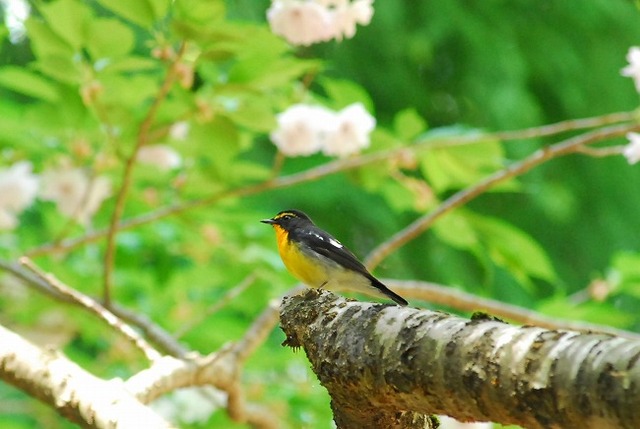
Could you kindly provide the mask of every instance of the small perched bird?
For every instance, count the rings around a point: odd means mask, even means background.
[[[337,290],[345,289],[381,297],[388,297],[400,305],[408,305],[407,301],[392,291],[372,275],[350,250],[328,233],[316,226],[306,214],[298,210],[284,210],[272,218],[260,221],[272,225],[276,231],[278,250],[283,261],[288,270],[298,279],[310,287]]]

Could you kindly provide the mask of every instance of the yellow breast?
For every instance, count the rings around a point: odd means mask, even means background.
[[[304,253],[296,244],[289,240],[287,231],[278,226],[275,226],[279,252],[286,268],[299,280],[311,287],[319,287],[327,282],[328,278],[326,269],[320,261],[313,258]]]

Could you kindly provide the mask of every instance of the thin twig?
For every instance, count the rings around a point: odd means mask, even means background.
[[[184,325],[174,333],[174,337],[178,339],[182,338],[185,334],[200,324],[216,312],[223,308],[255,282],[256,278],[255,274],[248,274],[240,283],[229,290],[222,298],[217,301],[195,319]]]
[[[433,211],[419,218],[395,234],[389,239],[372,250],[365,260],[365,265],[372,269],[388,256],[395,251],[427,230],[441,217],[454,209],[462,206],[496,185],[512,178],[523,174],[535,167],[554,158],[576,152],[582,146],[603,140],[621,136],[631,131],[640,130],[640,124],[624,124],[606,127],[567,139],[551,146],[542,148],[523,160],[493,174],[476,184],[454,194],[440,205]]]
[[[623,152],[625,148],[625,145],[615,145],[617,146],[602,147],[598,148],[590,147],[580,147],[575,151],[578,153],[597,158],[603,157],[614,156],[620,156]]]
[[[402,295],[411,297],[462,311],[472,312],[477,311],[486,311],[491,315],[510,320],[525,325],[533,325],[549,329],[571,330],[581,332],[600,332],[631,339],[640,340],[640,334],[607,326],[580,321],[570,321],[544,315],[532,310],[490,299],[484,298],[449,287],[428,282],[408,280],[383,279],[384,283]]]
[[[557,123],[542,126],[519,130],[509,131],[504,131],[493,133],[492,136],[501,140],[516,140],[536,138],[541,137],[555,135],[565,132],[605,126],[623,122],[636,121],[639,119],[639,114],[636,110],[629,112],[617,112],[600,116],[562,121]]]
[[[282,169],[286,157],[285,156],[281,151],[277,151],[274,160],[273,165],[271,171],[271,177],[278,177]]]
[[[158,93],[140,126],[135,146],[132,152],[126,161],[121,186],[116,198],[115,206],[110,221],[109,227],[107,233],[107,240],[104,261],[103,300],[106,307],[111,306],[111,295],[112,277],[115,255],[115,240],[129,190],[131,186],[133,172],[139,150],[147,143],[149,134],[159,108],[168,95],[178,75],[178,70],[177,66],[181,60],[186,48],[186,43],[182,42],[179,50],[174,60],[171,64],[163,83]]]
[[[157,351],[143,338],[128,325],[95,300],[84,294],[67,286],[51,274],[46,273],[39,268],[28,257],[21,257],[19,261],[22,265],[28,269],[37,277],[44,281],[59,293],[68,297],[97,316],[115,330],[123,335],[126,339],[143,352],[146,357],[152,362],[159,359],[163,356]]]

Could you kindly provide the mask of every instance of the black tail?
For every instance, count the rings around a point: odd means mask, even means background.
[[[408,305],[407,301],[399,295],[394,292],[377,279],[371,275],[369,278],[371,281],[373,287],[383,294],[391,299],[399,305],[404,306]]]

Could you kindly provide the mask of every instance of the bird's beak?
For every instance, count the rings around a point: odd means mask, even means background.
[[[272,219],[264,219],[260,221],[260,222],[268,224],[276,224],[276,221]]]

